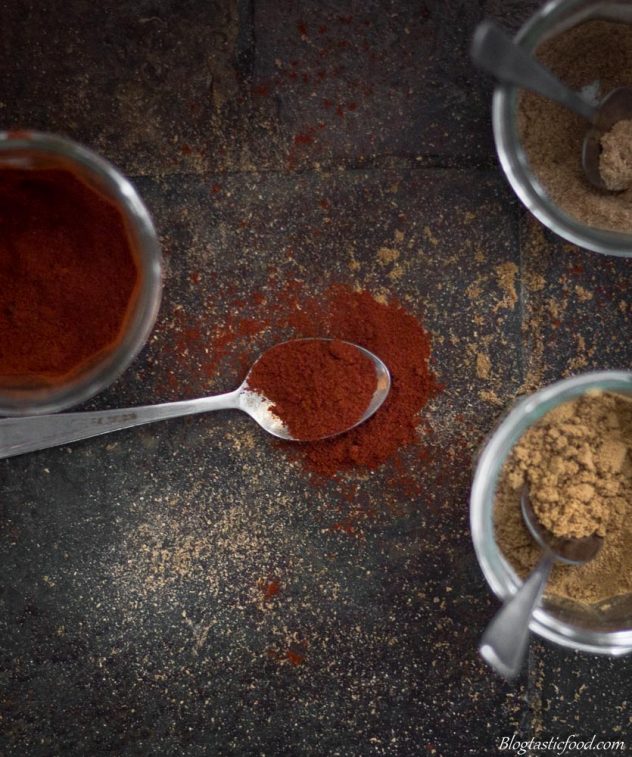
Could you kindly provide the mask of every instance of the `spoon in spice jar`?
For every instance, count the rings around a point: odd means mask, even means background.
[[[596,105],[581,94],[568,88],[492,21],[487,20],[480,23],[475,30],[470,51],[472,60],[477,67],[493,75],[497,79],[532,91],[556,102],[578,114],[592,125],[585,135],[582,147],[582,166],[587,180],[594,186],[603,191],[614,191],[604,181],[600,169],[600,159],[602,151],[601,138],[620,121],[632,119],[632,87],[620,87],[613,90]]]
[[[239,409],[247,413],[267,432],[284,440],[299,441],[317,441],[346,432],[370,418],[382,405],[390,390],[391,382],[389,370],[379,358],[367,349],[341,340],[312,338],[292,340],[276,345],[259,357],[240,386],[234,391],[217,396],[131,408],[0,419],[0,458],[7,458],[157,421],[217,410]]]
[[[561,538],[554,535],[541,524],[531,504],[526,483],[522,490],[520,504],[524,521],[533,538],[543,550],[542,557],[532,572],[513,596],[509,598],[490,623],[483,635],[479,649],[481,655],[499,674],[509,679],[514,677],[519,673],[528,645],[530,619],[543,592],[553,565],[556,561],[570,565],[580,565],[594,558],[602,546],[603,538],[595,534],[582,538]]]

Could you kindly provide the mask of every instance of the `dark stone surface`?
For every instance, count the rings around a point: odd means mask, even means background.
[[[499,682],[477,657],[478,638],[497,606],[478,568],[469,537],[468,502],[472,456],[506,405],[524,390],[591,367],[628,367],[632,355],[627,332],[631,262],[584,252],[553,238],[520,208],[496,165],[488,120],[490,86],[473,72],[464,56],[471,27],[487,11],[515,29],[536,4],[442,0],[386,2],[182,1],[39,3],[13,0],[0,5],[1,125],[36,127],[69,135],[108,156],[130,174],[155,217],[166,257],[164,303],[153,338],[130,370],[87,406],[99,409],[230,390],[243,376],[230,354],[210,377],[202,370],[203,353],[185,351],[181,337],[186,324],[196,324],[209,339],[240,300],[269,287],[271,266],[281,278],[300,278],[313,295],[335,280],[399,299],[433,334],[433,364],[443,389],[427,409],[429,460],[409,459],[414,494],[392,484],[390,467],[317,486],[245,417],[227,414],[174,421],[0,462],[0,752],[10,755],[90,754],[394,754],[486,755],[497,753],[500,736],[623,738],[630,727],[630,662],[574,654],[534,640],[525,673],[515,685]],[[362,527],[353,534],[335,526],[353,514]],[[278,581],[279,593],[266,599],[261,583]],[[397,260],[386,265],[378,250],[397,249]],[[344,492],[355,486],[359,511]],[[263,343],[239,346],[255,356]]]

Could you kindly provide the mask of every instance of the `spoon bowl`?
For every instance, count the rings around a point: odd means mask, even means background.
[[[601,138],[619,121],[632,119],[632,87],[620,87],[610,92],[599,104],[595,123],[586,133],[582,147],[582,165],[586,176],[590,183],[601,190],[609,192],[614,191],[607,187],[602,178],[600,170]]]
[[[578,565],[593,559],[601,547],[604,539],[596,534],[581,538],[562,538],[555,535],[545,528],[539,520],[532,506],[526,485],[521,492],[521,510],[525,524],[535,541],[542,549],[551,553],[557,561],[567,564]]]
[[[285,440],[297,441],[290,433],[280,418],[271,411],[272,402],[249,388],[249,376],[254,368],[254,364],[246,378],[238,390],[239,394],[239,408],[248,414],[265,430],[272,435]],[[390,372],[384,362],[373,353],[358,345],[348,342],[342,342],[357,349],[373,362],[376,374],[376,388],[369,404],[359,419],[352,425],[330,434],[303,441],[315,441],[330,438],[349,431],[370,418],[381,406],[385,400],[390,390],[391,382]],[[290,341],[334,341],[333,339],[303,339]],[[289,344],[289,341],[278,345]],[[257,361],[262,360],[263,354]],[[339,342],[344,340],[335,340]]]
[[[190,400],[122,409],[0,419],[0,459],[48,448],[100,435],[157,421],[217,410],[239,409],[247,413],[267,432],[282,439],[296,441],[289,432],[280,418],[271,412],[273,402],[250,389],[248,383],[248,376],[238,389],[221,395]],[[328,438],[348,431],[369,418],[380,408],[390,391],[391,381],[388,368],[377,356],[360,346],[347,342],[371,359],[376,372],[376,389],[362,416],[350,426],[341,428],[334,433],[320,438]]]

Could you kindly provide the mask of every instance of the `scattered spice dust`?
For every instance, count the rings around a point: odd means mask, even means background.
[[[286,655],[287,658],[292,665],[297,666],[303,663],[304,659],[305,659],[304,655],[300,653],[293,650],[287,650]]]
[[[271,599],[279,594],[280,588],[280,584],[278,580],[272,579],[261,579],[258,584],[260,588],[263,595],[264,599]]]

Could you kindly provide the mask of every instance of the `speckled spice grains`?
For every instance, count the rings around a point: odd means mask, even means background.
[[[353,443],[328,442],[324,458],[321,445],[278,445],[287,455],[275,455],[273,467],[267,464],[266,477],[281,482],[273,497],[261,495],[255,502],[248,502],[224,480],[219,497],[209,494],[219,482],[200,483],[199,472],[191,486],[153,502],[154,515],[127,532],[114,560],[108,557],[110,580],[92,585],[89,592],[98,598],[93,613],[95,622],[106,611],[118,615],[124,635],[135,625],[149,628],[151,616],[180,617],[177,623],[190,633],[195,656],[204,649],[203,665],[212,650],[256,645],[249,654],[266,657],[272,665],[300,668],[311,655],[322,656],[333,640],[314,635],[313,628],[323,626],[330,606],[345,590],[343,576],[333,582],[326,568],[333,555],[312,553],[303,510],[323,507],[322,532],[337,541],[364,542],[366,524],[386,523],[398,516],[397,491],[404,497],[419,497],[421,465],[412,470],[405,463],[407,452],[419,460],[425,456],[415,428],[420,419],[417,413],[437,386],[428,371],[429,340],[416,319],[397,305],[375,300],[369,294],[335,286],[319,296],[308,295],[299,281],[280,282],[272,275],[267,289],[229,307],[227,320],[208,334],[209,323],[180,314],[172,329],[172,352],[163,357],[182,370],[170,385],[180,396],[187,377],[188,392],[204,393],[204,384],[215,374],[236,385],[259,353],[288,336],[329,334],[338,308],[344,309],[347,331],[339,335],[377,350],[394,370],[395,391],[387,415],[366,438],[353,431],[360,449],[364,449],[364,469],[348,459]],[[252,426],[227,440],[235,449],[253,452],[276,442]],[[177,656],[169,656],[146,673],[160,686],[176,674]],[[212,613],[194,619],[181,610],[183,591],[214,608]],[[378,505],[367,491],[377,484],[369,470],[396,456],[378,475],[388,482]],[[308,604],[299,597],[304,580],[321,582],[322,601]],[[297,464],[312,471],[313,495],[305,497],[297,471],[287,472]],[[376,644],[376,636],[357,627],[353,631],[359,645]],[[374,435],[384,434],[386,445],[380,453],[369,444]],[[232,594],[234,584],[251,587],[235,603]],[[396,639],[385,632],[382,643],[396,645]],[[248,468],[257,489],[258,468]],[[355,318],[346,309],[363,303]],[[339,457],[330,457],[330,450],[339,450]],[[366,320],[371,311],[381,317]]]

